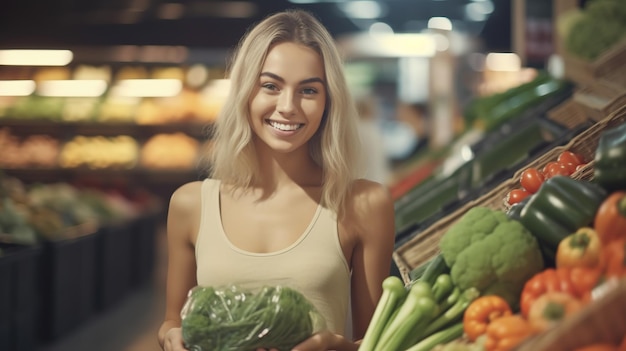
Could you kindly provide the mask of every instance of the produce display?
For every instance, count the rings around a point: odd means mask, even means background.
[[[297,290],[288,286],[276,285],[265,286],[259,289],[248,289],[235,284],[223,287],[212,287],[196,286],[190,292],[181,312],[183,339],[188,350],[201,351],[217,350],[232,351],[266,349],[289,350],[316,332],[322,330],[326,324],[323,318],[311,303]]]
[[[40,134],[35,134],[22,139],[12,134],[8,128],[0,128],[0,150],[3,150],[0,154],[0,167],[5,168],[47,168],[56,167],[60,148],[60,142],[48,135]]]
[[[94,169],[113,168],[129,169],[135,166],[139,157],[139,146],[137,142],[133,137],[124,135],[113,137],[108,137],[98,136],[94,137],[80,136],[75,136],[71,140],[64,144],[59,156],[59,165],[64,168],[74,168],[83,166]]]
[[[132,217],[153,206],[158,206],[159,202],[155,197],[148,194],[134,199],[122,195],[115,191],[107,191],[94,188],[80,188],[67,183],[39,184],[26,185],[17,178],[7,176],[0,173],[0,243],[27,245],[35,244],[42,241],[61,239],[74,233],[67,229],[87,224],[95,225]]]
[[[169,134],[161,133],[153,136],[147,140],[141,149],[140,156],[142,166],[148,169],[190,169],[194,168],[200,153],[200,142],[196,139],[189,136],[183,133],[173,133]]]
[[[412,270],[405,285],[386,281],[383,287],[384,292],[366,335],[380,342],[399,342],[394,350],[434,350],[439,351],[462,350],[509,351],[556,329],[566,321],[588,311],[613,289],[626,281],[626,176],[622,173],[626,148],[626,124],[621,122],[606,127],[597,134],[597,147],[589,160],[570,150],[562,151],[544,167],[525,169],[517,183],[527,194],[525,198],[500,208],[471,206],[450,224],[437,242],[438,253]],[[413,287],[432,281],[431,292],[441,290],[429,276],[449,276],[449,283],[459,292],[475,291],[476,295],[463,307],[460,315],[433,333],[434,320],[446,310],[433,296],[434,303],[416,306],[413,301],[413,314],[401,310],[409,300]],[[598,338],[596,343],[582,342],[578,350],[588,350],[604,345],[607,350],[622,351],[626,344],[623,328],[619,338]],[[603,177],[588,179],[574,178],[576,169],[594,167],[591,174],[598,172]],[[408,329],[395,333],[396,339],[388,335],[399,318]],[[384,346],[369,346],[361,350],[385,350]],[[425,348],[419,348],[426,340],[434,340]],[[616,322],[623,327],[626,320]]]

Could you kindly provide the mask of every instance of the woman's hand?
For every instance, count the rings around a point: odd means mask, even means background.
[[[163,351],[188,351],[184,346],[182,334],[182,328],[170,328],[165,335],[163,346]]]

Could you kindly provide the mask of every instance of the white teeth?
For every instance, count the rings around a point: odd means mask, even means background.
[[[293,131],[299,129],[301,126],[301,124],[286,124],[273,121],[269,120],[271,121],[268,121],[271,126],[277,129],[284,131]]]

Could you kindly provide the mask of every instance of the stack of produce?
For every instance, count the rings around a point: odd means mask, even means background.
[[[615,282],[626,278],[626,124],[622,124],[601,131],[593,160],[582,161],[570,154],[561,157],[563,164],[570,155],[575,162],[593,162],[593,180],[574,179],[567,174],[551,174],[537,183],[533,193],[507,210],[493,209],[478,206],[472,207],[447,229],[438,243],[439,254],[429,261],[414,269],[410,275],[413,286],[423,286],[430,270],[449,275],[452,285],[461,291],[478,291],[481,295],[472,299],[446,328],[428,336],[434,325],[435,315],[443,313],[440,305],[434,302],[428,311],[423,307],[413,307],[413,312],[401,312],[410,300],[403,288],[394,300],[388,292],[384,293],[367,333],[362,350],[385,350],[389,339],[397,343],[394,350],[468,350],[509,351],[539,334],[547,333],[564,321],[593,306]],[[384,336],[394,325],[404,321],[405,336],[385,339],[384,343],[367,344],[369,334]],[[598,339],[597,344],[580,346],[597,346],[608,343],[606,350],[626,351],[626,338]],[[387,311],[381,324],[379,310]],[[419,321],[411,324],[405,321],[414,319]]]
[[[138,205],[118,194],[106,192],[91,188],[78,188],[66,183],[24,185],[19,179],[0,174],[0,233],[3,241],[15,244],[34,244],[40,241],[62,239],[71,234],[68,228],[88,224],[92,226],[131,217],[137,215],[141,209]]]

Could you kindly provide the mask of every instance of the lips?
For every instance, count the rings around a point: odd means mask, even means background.
[[[266,120],[267,124],[278,130],[286,132],[294,131],[299,129],[303,127],[304,125],[305,124],[297,123],[287,123],[279,122],[271,120]]]

